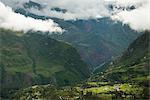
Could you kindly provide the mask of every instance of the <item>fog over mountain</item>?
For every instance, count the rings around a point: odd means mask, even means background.
[[[41,5],[42,5],[40,10],[36,7],[32,7],[29,9],[32,13],[36,13],[35,12],[40,15],[44,15],[54,17],[61,18],[67,20],[85,19],[101,17],[110,15],[107,9],[104,4],[105,4],[104,0],[73,0],[62,0],[64,1],[56,0],[19,0],[21,1],[17,0],[17,1],[14,0],[10,2],[9,0],[2,0],[4,3],[9,5],[13,7],[17,7],[15,5],[19,6],[20,7],[22,6],[23,8],[23,4],[26,2],[30,2],[32,1]],[[66,10],[66,12],[62,12],[54,10],[54,8],[58,8]],[[12,4],[13,3],[13,6]]]
[[[150,0],[0,0],[0,88],[0,100],[149,100],[150,78],[149,69],[150,53],[149,48],[150,44]]]
[[[85,19],[85,20],[90,19],[95,19],[105,17],[110,17],[114,20],[120,21],[124,24],[128,24],[132,29],[140,31],[146,30],[150,30],[150,13],[147,12],[150,12],[150,1],[148,0],[104,0],[64,0],[60,2],[60,0],[53,0],[55,1],[49,0],[5,0],[0,0],[3,2],[7,5],[8,5],[14,8],[20,7],[24,8],[32,13],[39,15],[49,16],[50,17],[54,17],[66,20],[70,20]],[[25,4],[27,3],[36,3],[38,4],[33,7],[32,7],[26,8],[27,6]],[[38,6],[39,3],[39,8]]]
[[[43,21],[44,20],[39,20],[29,17],[25,17],[25,16],[14,12],[10,7],[6,6],[1,2],[0,3],[0,27],[2,28],[11,29],[17,31],[25,31],[25,32],[29,30],[39,31],[50,32],[62,32],[62,30],[59,26],[58,28],[58,25],[51,20],[51,19]]]
[[[115,3],[119,6],[130,7],[128,6],[132,7],[133,10],[128,11],[127,9],[124,9],[115,14],[111,17],[114,20],[118,20],[122,22],[124,24],[129,24],[130,27],[135,30],[142,31],[146,30],[150,30],[150,12],[149,14],[150,10],[150,1],[148,0],[131,0],[133,1],[129,0],[113,0],[117,2]],[[134,9],[133,7],[134,4]]]

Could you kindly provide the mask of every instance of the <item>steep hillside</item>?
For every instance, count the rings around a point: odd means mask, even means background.
[[[1,43],[0,54],[1,58],[0,62],[1,80],[1,88],[4,94],[1,95],[6,96],[5,91],[9,90],[10,89],[16,89],[33,85],[38,84],[47,84],[49,83],[57,85],[67,85],[74,84],[88,77],[89,73],[89,71],[86,65],[81,59],[81,58],[75,49],[71,46],[67,44],[60,42],[57,41],[53,39],[49,38],[49,36],[41,33],[39,32],[28,32],[28,33],[21,36],[22,32],[13,32],[9,30],[6,30],[0,29],[0,37]]]
[[[61,35],[55,34],[51,35],[51,37],[58,40],[62,40],[62,41],[71,43],[78,51],[80,54],[82,58],[89,66],[92,70],[97,66],[101,64],[106,62],[114,57],[118,56],[119,55],[127,48],[130,43],[140,35],[140,33],[136,32],[131,29],[126,25],[123,26],[122,23],[112,21],[111,19],[107,18],[103,18],[95,20],[94,19],[84,20],[78,20],[74,21],[70,20],[67,21],[62,19],[54,18],[50,18],[52,19],[57,23],[64,29],[67,30]],[[16,11],[17,13],[21,13],[21,14],[39,19],[43,19],[44,20],[49,18],[51,17],[44,16],[40,16],[32,13],[31,14],[29,8],[28,10],[20,8],[17,8]]]
[[[128,46],[134,40],[141,34],[139,33],[134,31],[126,25],[122,25],[122,23],[113,21],[109,18],[92,19],[82,20],[78,19],[74,20],[64,20],[60,18],[49,17],[49,13],[51,16],[51,11],[54,11],[54,13],[60,12],[61,13],[65,13],[68,11],[65,9],[57,7],[53,7],[48,9],[46,3],[50,3],[48,1],[44,1],[42,2],[33,0],[21,1],[9,1],[9,2],[4,0],[3,2],[8,5],[12,6],[15,12],[23,14],[23,15],[32,17],[38,19],[43,19],[43,20],[51,18],[52,19],[57,23],[64,29],[67,30],[61,35],[57,35],[57,34],[50,36],[53,38],[58,40],[62,40],[70,43],[77,49],[80,54],[82,58],[88,65],[91,69],[91,71],[95,70],[95,68],[103,63],[105,63],[115,57],[121,54]],[[115,8],[118,9],[112,5],[110,5],[110,10]]]
[[[110,63],[110,64],[107,68],[107,70],[98,74],[92,76],[88,81],[78,85],[65,87],[57,88],[56,87],[49,84],[47,85],[38,85],[19,90],[11,96],[11,98],[18,99],[26,100],[27,99],[45,99],[52,100],[56,99],[57,100],[61,99],[68,100],[66,99],[73,100],[124,100],[148,100],[149,96],[149,80],[150,82],[148,70],[149,72],[149,62],[150,58],[149,51],[149,38],[150,34],[149,32],[145,32],[145,33],[135,40],[123,54],[121,58]]]
[[[86,62],[90,67],[95,67],[105,62],[106,62],[116,56],[120,55],[128,46],[138,35],[138,33],[137,33],[132,30],[127,26],[122,26],[122,24],[113,22],[111,19],[107,18],[101,18],[103,19],[91,20],[84,20],[70,21],[60,22],[60,20],[56,20],[57,23],[66,30],[67,30],[67,32],[61,35],[54,36],[55,40],[56,39],[62,40],[67,42],[72,43],[73,46],[76,47],[79,52],[81,56]]]
[[[100,73],[100,74],[95,75],[90,79],[97,81],[103,80],[107,81],[116,82],[134,82],[142,84],[140,85],[145,85],[147,86],[150,79],[149,78],[149,70],[150,52],[149,44],[150,42],[150,32],[145,32],[144,34],[139,37],[132,43],[131,43],[129,47],[123,54],[119,59],[111,63],[106,71]]]
[[[99,88],[99,82],[105,82],[109,88],[107,91],[107,94],[109,94],[113,95],[113,92],[109,92],[112,91],[117,87],[115,86],[119,87],[119,92],[116,94],[120,95],[120,94],[122,95],[118,97],[125,98],[132,96],[131,97],[130,100],[135,99],[148,100],[150,96],[149,93],[150,88],[149,86],[150,78],[149,74],[150,58],[150,32],[146,31],[143,35],[139,36],[133,43],[132,42],[126,51],[125,51],[121,57],[116,60],[111,62],[107,67],[106,69],[94,75],[89,79],[89,83],[93,82],[92,85],[87,85],[87,87],[94,87],[96,86],[98,88],[91,88],[89,89],[93,92],[98,91],[101,86],[101,84]],[[109,89],[113,86],[112,85],[116,87]],[[125,87],[122,85],[126,84]],[[129,94],[130,96],[126,96]],[[137,86],[132,86],[135,85]]]

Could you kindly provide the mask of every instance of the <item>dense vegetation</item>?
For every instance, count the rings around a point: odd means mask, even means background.
[[[122,83],[133,84],[140,85],[137,87],[137,91],[140,91],[141,87],[143,90],[144,91],[140,93],[143,94],[144,98],[143,96],[144,99],[148,99],[149,97],[149,80],[150,82],[149,70],[150,52],[149,46],[150,40],[150,32],[146,32],[138,38],[132,43],[130,45],[128,48],[118,60],[116,60],[110,63],[105,71],[95,74],[88,80],[93,81],[104,81],[109,82],[115,84],[117,83],[122,84]],[[136,91],[135,93],[137,94]],[[140,96],[142,97],[142,95]]]
[[[54,18],[50,18],[52,19],[57,23],[59,24],[59,26],[66,30],[63,34],[52,34],[51,37],[55,39],[70,43],[76,48],[83,59],[89,66],[91,69],[92,70],[103,63],[105,63],[115,57],[121,54],[128,46],[132,41],[138,37],[141,33],[136,32],[129,28],[129,26],[125,25],[123,27],[122,23],[118,22],[115,22],[108,18],[103,18],[95,20],[94,19],[84,20],[78,20],[74,21],[70,20],[66,21],[62,19]],[[26,7],[31,6],[31,5],[34,6],[30,1],[28,4],[29,5],[25,4],[25,8],[17,8],[15,12],[20,13],[26,16],[28,16],[39,19],[43,19],[44,20],[49,18],[50,17],[45,16],[41,16],[31,13],[30,14],[30,10],[26,10]],[[37,3],[36,7],[38,5]],[[38,8],[40,8],[39,5]]]
[[[94,69],[97,66],[121,54],[128,46],[128,45],[140,34],[132,30],[126,25],[122,26],[122,24],[118,22],[114,23],[111,19],[107,18],[101,18],[103,19],[91,20],[84,20],[70,21],[66,21],[64,22],[60,20],[56,19],[55,20],[58,24],[66,30],[68,31],[61,35],[54,35],[52,36],[56,39],[65,41],[71,43],[79,52],[81,56],[84,60],[90,67]]]
[[[126,51],[125,51],[121,57],[116,60],[111,62],[106,70],[102,72],[97,74],[98,75],[93,75],[92,80],[104,80],[111,81],[128,82],[126,81],[131,82],[137,81],[140,82],[148,82],[149,76],[149,61],[150,59],[149,44],[150,39],[149,41],[150,34],[149,32],[145,32],[145,34],[144,34],[138,38],[132,43],[130,45]],[[98,77],[101,76],[103,77]]]
[[[128,25],[122,25],[122,23],[113,21],[109,18],[92,19],[84,20],[65,20],[57,18],[51,18],[57,23],[65,30],[63,34],[54,34],[38,32],[29,31],[26,33],[20,32],[15,32],[10,30],[0,29],[0,100],[61,100],[138,100],[149,100],[150,96],[149,92],[150,88],[149,86],[150,78],[149,72],[150,50],[150,32],[148,31],[141,33],[135,31],[130,29]],[[13,8],[16,13],[20,13],[23,15],[32,17],[36,19],[41,19],[43,20],[48,19],[51,17],[37,15],[29,11],[33,8],[40,10],[42,10],[45,6],[30,0],[15,8]],[[68,11],[65,9],[55,7],[50,10],[58,12],[65,13]],[[134,9],[134,5],[133,7],[127,9]],[[83,60],[86,62],[85,64]]]
[[[138,98],[143,98],[142,92],[143,94],[143,88],[138,85],[124,84],[120,84],[111,85],[106,82],[105,83],[99,82],[89,82],[86,84],[72,87],[68,86],[69,87],[56,88],[56,87],[49,84],[47,85],[38,85],[21,90],[12,95],[12,99],[17,100],[15,99],[24,100],[36,99],[43,100],[113,100],[111,99],[118,100],[122,100],[120,99],[128,100],[132,100]],[[120,92],[117,92],[115,89],[115,87],[118,85],[120,86]]]
[[[52,100],[68,100],[66,99],[73,100],[113,100],[111,99],[118,100],[123,100],[121,99],[128,100],[140,99],[143,100],[148,100],[149,96],[149,72],[148,74],[149,68],[149,62],[150,58],[149,51],[149,39],[150,33],[146,31],[146,33],[142,35],[133,42],[129,47],[123,54],[121,57],[114,61],[109,64],[105,71],[95,74],[89,78],[89,80],[80,84],[72,86],[61,87],[57,87],[50,84],[46,85],[38,85],[20,90],[21,91],[18,91],[14,94],[12,96],[13,99],[27,100],[31,99]]]
[[[11,89],[13,89],[13,90],[29,86],[37,84],[54,84],[59,86],[68,85],[74,84],[88,77],[89,73],[88,67],[86,65],[81,59],[81,58],[77,52],[72,46],[65,43],[59,42],[53,39],[52,39],[47,35],[43,34],[39,32],[29,32],[23,35],[22,34],[24,33],[18,32],[12,32],[14,31],[0,29],[0,39],[1,43],[0,54],[1,58],[0,62],[1,80],[0,78],[1,84],[0,84],[2,88],[1,87],[2,96],[8,96],[7,92]]]

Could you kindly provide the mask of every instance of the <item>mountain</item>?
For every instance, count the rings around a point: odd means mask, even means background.
[[[0,63],[0,70],[2,74],[0,75],[2,96],[7,96],[9,95],[8,91],[26,87],[37,84],[53,84],[59,86],[75,84],[78,82],[82,81],[88,77],[89,75],[89,70],[86,64],[82,61],[80,56],[77,52],[75,48],[68,44],[52,39],[47,35],[43,33],[39,32],[31,32],[31,31],[25,34],[21,32],[14,32],[10,30],[8,30],[0,29],[0,39],[1,43],[0,54],[1,58]]]
[[[138,83],[145,86],[148,86],[149,80],[150,82],[149,75],[149,70],[150,52],[149,46],[150,40],[150,32],[145,32],[144,34],[139,37],[132,43],[130,45],[126,51],[125,51],[121,57],[114,61],[109,65],[105,71],[93,76],[93,77],[90,79],[94,81],[98,81],[102,80],[104,81],[119,82],[133,82]]]
[[[59,20],[55,20],[59,25],[67,31],[61,35],[56,35],[58,34],[51,36],[54,37],[56,39],[65,41],[71,43],[78,51],[83,59],[90,67],[94,68],[99,65],[106,62],[115,57],[120,55],[128,46],[140,33],[138,33],[132,30],[127,26],[126,25],[122,26],[122,24],[118,22],[115,23],[115,22],[108,18],[100,18],[102,19],[92,20],[93,19],[86,20],[68,21],[63,22]]]
[[[33,0],[29,0],[25,1],[26,0],[18,1],[9,1],[5,0],[1,2],[3,2],[8,5],[9,5],[13,8],[16,13],[20,13],[26,16],[29,16],[38,19],[43,19],[43,20],[51,18],[52,19],[61,27],[65,30],[66,30],[62,35],[54,34],[56,35],[51,35],[51,39],[52,38],[66,42],[71,43],[71,45],[75,47],[81,56],[83,60],[87,63],[91,70],[92,71],[96,69],[102,64],[107,62],[120,55],[128,46],[134,40],[138,37],[141,33],[135,31],[130,28],[126,25],[121,25],[123,24],[119,22],[115,22],[109,18],[103,17],[105,18],[95,19],[91,19],[83,20],[79,19],[73,20],[64,20],[60,18],[50,17],[50,13],[55,12],[66,13],[67,11],[68,10],[62,8],[56,7],[48,7],[49,3],[49,1],[43,1],[43,2],[39,0],[37,1]],[[113,5],[110,5],[109,9],[111,10],[120,9],[122,8],[117,8]],[[135,8],[131,6],[129,9]]]
[[[98,85],[100,81],[101,82],[108,82],[110,86],[116,86],[120,87],[120,91],[122,91],[121,95],[125,95],[129,94],[132,95],[131,97],[135,99],[141,99],[148,100],[149,98],[149,86],[150,78],[149,73],[150,49],[150,32],[148,31],[145,32],[145,33],[140,36],[134,41],[130,44],[126,51],[122,54],[122,56],[106,65],[105,70],[99,70],[100,72],[96,74],[94,74],[89,78],[89,82],[94,82],[94,86]],[[113,90],[112,89],[106,92],[109,94],[112,94],[108,92]],[[126,84],[126,86],[121,86],[124,84]],[[90,84],[88,87],[92,87]],[[126,95],[125,98],[127,98]],[[133,95],[135,97],[132,97]],[[135,85],[137,86],[132,86]]]
[[[90,79],[85,82],[73,86],[61,87],[57,88],[54,86],[50,84],[44,85],[37,85],[16,91],[12,96],[13,99],[20,99],[24,100],[29,99],[45,99],[52,100],[56,99],[57,100],[62,99],[67,100],[65,99],[74,100],[123,100],[121,99],[128,100],[148,100],[149,96],[149,63],[150,57],[149,46],[150,32],[145,32],[144,34],[138,37],[135,41],[131,43],[127,50],[123,53],[121,57],[120,57],[116,60],[112,62],[106,67],[106,71],[101,72],[98,74],[93,75]]]
[[[59,26],[66,30],[63,34],[55,34],[51,35],[51,39],[52,38],[66,42],[71,43],[78,51],[82,58],[88,65],[91,69],[92,70],[103,63],[105,63],[115,57],[120,55],[128,46],[131,42],[137,38],[141,33],[135,31],[129,28],[129,26],[125,25],[121,25],[123,24],[119,22],[115,22],[108,18],[103,18],[95,20],[96,19],[82,20],[74,20],[76,21],[70,20],[66,20],[55,18],[50,18],[53,19],[57,24],[58,22]],[[44,19],[48,19],[51,17],[44,16],[40,16],[33,13],[31,13],[29,9],[17,8],[15,11],[18,13],[20,13],[26,16],[29,16],[37,19],[41,19],[46,20]]]

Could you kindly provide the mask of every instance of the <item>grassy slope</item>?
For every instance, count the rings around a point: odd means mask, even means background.
[[[81,58],[77,52],[73,47],[69,45],[55,40],[50,38],[46,35],[42,35],[40,32],[34,33],[30,32],[22,36],[20,36],[21,32],[13,32],[9,30],[6,30],[0,29],[1,48],[0,49],[1,63],[0,61],[1,80],[1,84],[0,84],[3,88],[3,93],[8,89],[12,88],[15,89],[28,86],[35,84],[44,84],[53,83],[59,85],[66,85],[73,84],[80,81],[84,79],[89,76],[89,71],[86,65],[81,59]]]
[[[147,32],[141,36],[133,42],[127,50],[119,60],[114,62],[114,64],[111,64],[105,72],[101,72],[100,74],[95,75],[87,82],[74,86],[59,88],[57,88],[53,86],[48,85],[44,86],[35,86],[24,89],[16,92],[12,97],[16,99],[19,99],[26,100],[27,97],[31,99],[34,98],[42,99],[43,100],[47,99],[52,100],[59,100],[60,98],[72,100],[123,100],[137,100],[135,99],[142,100],[148,100],[149,96],[149,91],[148,93],[149,88],[148,84],[149,78],[148,74],[149,60],[149,37],[150,33]],[[119,91],[116,91],[116,86],[120,88]],[[103,81],[108,81],[106,82],[101,82]]]
[[[146,84],[149,79],[149,62],[150,58],[149,47],[149,38],[150,34],[149,32],[145,32],[145,34],[144,34],[135,40],[124,53],[121,58],[118,59],[120,60],[114,61],[114,64],[110,65],[111,66],[107,68],[107,70],[100,74],[95,75],[90,79],[95,80],[104,80],[111,81],[116,82],[114,81],[123,82],[139,82],[143,84]]]
[[[127,26],[125,24],[123,27],[121,23],[114,23],[111,19],[107,18],[104,18],[95,20],[91,19],[87,20],[65,21],[61,19],[56,18],[52,18],[55,22],[59,24],[62,28],[66,30],[66,31],[63,35],[54,34],[50,36],[56,39],[71,43],[78,51],[80,54],[82,58],[88,65],[91,69],[96,67],[103,63],[109,61],[112,57],[113,56],[117,56],[121,54],[136,37],[140,35],[141,34],[132,30]],[[26,16],[28,16],[39,19],[47,19],[50,17],[43,16],[39,16],[29,12],[24,9],[20,8],[16,9],[16,12],[20,13]]]

